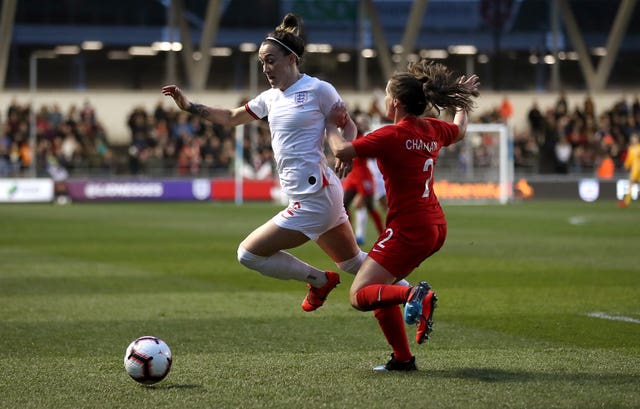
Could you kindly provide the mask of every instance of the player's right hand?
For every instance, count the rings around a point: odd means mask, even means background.
[[[172,97],[178,107],[182,110],[188,110],[190,106],[190,102],[178,86],[173,84],[171,85],[167,85],[162,88],[162,93],[166,96]]]

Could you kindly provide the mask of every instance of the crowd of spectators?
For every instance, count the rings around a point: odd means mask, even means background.
[[[6,121],[0,120],[0,177],[31,175],[34,158],[40,175],[48,174],[58,179],[72,176],[100,176],[120,174],[158,176],[231,176],[234,170],[236,128],[223,127],[174,108],[165,108],[160,100],[150,113],[142,107],[135,107],[126,119],[130,135],[130,144],[126,146],[110,146],[105,129],[98,119],[95,108],[87,100],[77,106],[73,105],[64,114],[58,105],[41,106],[35,116],[37,141],[35,156],[30,141],[30,107],[13,100],[6,111]],[[594,99],[586,95],[582,104],[571,107],[562,92],[552,106],[542,107],[534,100],[528,110],[528,126],[514,126],[514,160],[517,173],[534,174],[597,174],[601,177],[611,177],[611,172],[621,169],[630,135],[640,132],[640,102],[637,96],[629,103],[624,97],[597,115]],[[274,162],[267,121],[257,121],[244,127],[241,170],[244,177],[252,179],[269,179],[274,177]],[[510,122],[514,108],[506,96],[501,104],[486,112],[476,113],[471,122],[485,123]],[[488,139],[478,138],[472,152],[474,166],[488,165],[489,155]],[[363,111],[378,118],[382,116],[377,103]],[[606,163],[608,172],[602,171]]]
[[[55,179],[63,179],[77,169],[94,169],[103,173],[110,173],[114,171],[115,158],[112,150],[108,143],[104,127],[98,122],[94,108],[87,100],[80,106],[72,105],[65,114],[57,104],[42,106],[35,114],[34,122],[36,143],[32,144],[30,105],[22,105],[14,99],[6,109],[6,121],[0,121],[0,177],[11,177],[33,175],[33,165],[35,161],[39,175],[48,174]]]
[[[623,97],[597,115],[594,101],[588,94],[581,105],[570,107],[565,96],[562,92],[553,106],[542,108],[535,100],[528,111],[528,128],[514,132],[514,160],[517,168],[530,169],[535,173],[580,174],[596,174],[603,178],[611,177],[614,170],[621,170],[631,134],[640,133],[640,99],[636,96],[630,103]]]
[[[168,174],[182,176],[227,176],[234,169],[236,128],[227,128],[174,108],[167,109],[159,101],[151,114],[142,107],[134,108],[127,121],[131,136],[131,144],[128,150],[130,172],[134,174]],[[252,179],[272,179],[274,174],[273,152],[271,148],[269,128],[266,121],[258,121],[243,127],[242,163],[241,170],[244,177]]]

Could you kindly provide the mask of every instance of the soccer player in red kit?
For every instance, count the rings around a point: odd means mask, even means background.
[[[367,158],[354,157],[352,164],[352,170],[343,181],[344,197],[344,207],[351,219],[349,208],[357,194],[360,194],[368,213],[372,219],[380,235],[383,230],[383,225],[381,216],[374,206],[374,197],[375,189],[373,176],[367,164]],[[357,134],[356,138],[362,138],[369,129],[369,120],[366,115],[360,114],[355,119]],[[357,237],[361,242],[357,244],[363,244],[363,237]]]
[[[384,371],[400,370],[405,371],[416,370],[415,358],[410,350],[399,304],[405,304],[404,321],[408,324],[417,324],[416,343],[424,342],[432,328],[432,316],[437,297],[427,282],[422,282],[412,288],[393,284],[406,277],[426,259],[441,248],[446,238],[447,228],[445,216],[433,189],[435,169],[440,149],[460,141],[464,138],[468,121],[468,113],[474,106],[473,98],[478,96],[478,76],[456,78],[444,65],[423,60],[408,65],[408,71],[394,74],[388,82],[385,96],[386,114],[394,122],[352,142],[336,139],[329,139],[338,160],[347,161],[357,157],[375,157],[384,178],[388,202],[386,229],[379,237],[356,275],[350,290],[350,301],[353,307],[362,311],[372,311],[393,351],[389,362],[373,369]],[[429,109],[455,109],[453,123],[421,116]]]

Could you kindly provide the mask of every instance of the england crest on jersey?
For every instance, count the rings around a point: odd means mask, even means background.
[[[302,91],[294,94],[294,100],[296,104],[304,104],[308,99],[308,91]]]

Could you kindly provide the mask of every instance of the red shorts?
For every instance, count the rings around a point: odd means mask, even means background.
[[[356,191],[362,196],[373,196],[374,192],[374,188],[373,177],[370,176],[362,178],[348,177],[343,180],[343,187],[344,191]]]
[[[391,223],[379,237],[367,255],[399,279],[406,277],[426,259],[439,250],[445,242],[447,231],[446,224],[404,227],[396,226]]]

